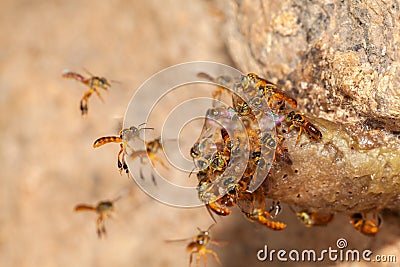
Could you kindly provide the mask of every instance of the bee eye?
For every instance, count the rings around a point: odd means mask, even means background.
[[[294,117],[294,120],[299,121],[303,121],[304,119],[302,115],[298,114],[297,113]]]
[[[267,146],[271,148],[275,147],[276,145],[276,143],[274,139],[270,138],[267,143]]]
[[[235,195],[236,193],[236,187],[233,187],[229,189],[228,192],[230,195]]]

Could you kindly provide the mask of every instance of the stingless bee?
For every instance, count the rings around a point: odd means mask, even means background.
[[[290,111],[286,118],[286,121],[291,124],[289,127],[289,131],[293,128],[299,128],[299,132],[296,141],[296,146],[298,142],[299,142],[301,134],[303,130],[310,136],[314,139],[316,140],[320,140],[322,138],[322,134],[320,130],[313,124],[306,119],[303,115],[294,111]]]
[[[81,74],[67,70],[62,71],[62,77],[67,78],[73,79],[80,82],[89,87],[89,90],[85,93],[80,102],[80,109],[83,115],[87,114],[88,110],[88,100],[90,96],[91,96],[93,92],[97,94],[97,95],[103,103],[104,101],[99,90],[100,88],[104,90],[108,90],[111,85],[109,81],[106,78],[92,75],[91,73],[86,70],[85,71],[91,76],[87,78],[86,78],[81,75]]]
[[[161,143],[161,138],[157,138],[153,140],[145,143],[146,149],[144,150],[139,150],[135,151],[130,155],[130,159],[134,159],[138,157],[142,157],[141,158],[145,155],[147,155],[154,166],[156,161],[160,163],[164,168],[168,169],[168,167],[161,159],[156,156],[157,152],[161,150],[163,147]]]
[[[157,155],[158,152],[163,149],[163,146],[161,142],[161,137],[160,137],[151,141],[145,142],[145,145],[146,149],[142,150],[137,150],[135,151],[129,156],[131,160],[133,160],[138,157],[142,160],[143,163],[144,156],[148,155],[147,156],[150,160],[152,166],[155,166],[155,162],[161,163],[160,164],[166,169],[170,169],[168,167]],[[155,177],[153,173],[151,175],[154,185],[157,185]],[[142,169],[140,169],[140,176],[142,180],[144,179],[143,172],[142,174]]]
[[[259,208],[256,208],[249,212],[244,212],[245,216],[250,220],[252,221],[256,221],[259,223],[264,225],[269,228],[273,230],[282,230],[286,228],[286,224],[285,224],[281,222],[270,221],[269,219],[274,217],[270,214],[270,213],[264,210]]]
[[[129,128],[121,130],[118,136],[107,136],[98,138],[94,143],[92,147],[96,148],[108,143],[120,143],[120,150],[117,157],[117,165],[121,175],[124,170],[129,178],[129,170],[126,161],[125,157],[128,153],[127,152],[127,147],[132,151],[136,151],[128,143],[136,138],[140,138],[140,132],[144,130],[149,129],[154,130],[154,128],[142,127],[145,123],[141,123],[138,127],[133,126]]]
[[[375,222],[371,220],[367,220],[365,215],[364,215],[360,213],[355,213],[350,216],[351,222],[355,229],[365,235],[369,236],[373,236],[378,233],[380,227],[382,223],[382,219],[379,215],[375,216]]]
[[[307,227],[318,226],[325,226],[333,219],[334,215],[335,214],[322,214],[315,212],[311,213],[304,211],[300,211],[302,212],[296,212],[296,215],[299,220]]]
[[[221,100],[222,94],[225,89],[226,91],[228,90],[224,87],[230,87],[230,86],[232,82],[232,78],[228,76],[219,76],[215,78],[208,74],[204,72],[200,72],[196,75],[200,78],[202,78],[211,81],[211,82],[219,84],[219,86],[214,90],[212,94],[213,102],[213,106],[216,106],[216,101],[217,101]]]
[[[204,231],[199,228],[197,228],[199,232],[196,236],[193,237],[191,242],[186,247],[187,252],[190,252],[189,267],[191,266],[193,259],[193,255],[197,253],[196,260],[196,267],[198,267],[200,262],[200,258],[203,257],[204,262],[204,266],[207,266],[207,253],[212,255],[212,256],[219,265],[221,265],[221,262],[217,254],[212,250],[207,248],[211,243],[218,246],[222,244],[212,239],[210,234],[210,230],[214,225],[213,223],[208,229]],[[182,239],[180,240],[169,240],[166,242],[171,242],[184,241],[191,240],[189,239]]]
[[[297,101],[294,99],[286,95],[286,94],[279,90],[277,86],[271,82],[265,79],[260,77],[254,73],[250,73],[245,76],[243,76],[242,81],[243,86],[245,91],[250,87],[254,88],[254,89],[258,90],[258,95],[263,98],[267,100],[268,106],[275,112],[285,109],[285,103],[287,103],[294,108],[298,107],[297,106]]]
[[[97,222],[96,220],[97,231],[98,237],[101,238],[104,236],[106,236],[105,219],[108,218],[112,217],[111,214],[114,210],[114,206],[112,201],[101,201],[95,206],[90,205],[86,204],[80,204],[75,207],[75,211],[95,211],[98,215]]]
[[[123,197],[131,193],[131,189],[127,189],[121,194],[119,196],[112,200],[105,200],[98,202],[95,206],[88,204],[80,204],[75,206],[74,210],[77,211],[93,211],[97,213],[98,217],[97,216],[96,226],[98,237],[101,238],[106,236],[105,220],[108,218],[112,218],[112,214],[114,211],[114,203],[119,200]]]

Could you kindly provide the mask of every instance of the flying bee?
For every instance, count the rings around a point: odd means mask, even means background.
[[[87,204],[80,204],[75,206],[74,210],[77,211],[93,211],[97,213],[98,217],[97,216],[96,226],[98,237],[101,238],[106,236],[105,220],[108,218],[112,218],[112,214],[114,211],[114,203],[126,195],[130,194],[131,193],[131,189],[127,189],[117,197],[115,199],[111,200],[105,200],[98,202],[95,206]]]
[[[96,221],[97,231],[98,237],[101,238],[106,235],[105,220],[107,218],[113,217],[111,215],[111,214],[114,210],[114,206],[112,201],[101,201],[95,206],[84,204],[77,205],[75,208],[75,211],[94,211],[98,214],[97,223]]]
[[[148,142],[145,142],[145,145],[146,149],[142,150],[137,150],[135,151],[129,156],[131,160],[133,160],[138,157],[142,160],[143,160],[145,155],[147,155],[150,160],[151,164],[154,166],[156,162],[160,163],[164,168],[169,169],[167,165],[157,156],[157,152],[160,151],[163,147],[161,143],[161,138],[157,138],[153,140]],[[156,182],[155,177],[152,173],[152,181],[156,186]],[[141,179],[144,179],[143,172],[142,174],[142,169],[140,169],[140,175]]]
[[[191,266],[193,259],[193,255],[197,253],[196,260],[196,267],[198,267],[200,262],[202,256],[204,261],[204,266],[207,266],[207,253],[212,255],[212,256],[219,265],[221,265],[221,262],[217,254],[212,250],[207,247],[211,244],[219,246],[222,244],[212,239],[210,234],[210,230],[214,225],[213,223],[208,229],[204,231],[199,228],[197,228],[199,232],[196,236],[193,237],[191,242],[186,247],[187,252],[190,252],[189,263],[189,267]],[[167,240],[167,242],[173,242],[186,241],[191,240],[189,239],[173,240]]]
[[[142,139],[139,137],[141,131],[148,129],[154,130],[154,128],[142,127],[145,123],[141,123],[138,127],[132,126],[130,128],[124,129],[120,131],[118,136],[107,136],[98,138],[94,143],[92,147],[96,148],[108,143],[120,143],[120,150],[117,157],[117,165],[121,175],[123,171],[130,177],[129,170],[125,157],[127,154],[127,149],[128,147],[131,151],[135,151],[128,143],[136,138]]]
[[[306,211],[302,211],[300,212],[296,212],[296,215],[299,220],[307,227],[318,226],[324,226],[328,224],[333,218],[335,214],[321,214],[316,212],[310,213]]]
[[[161,159],[157,157],[156,153],[161,149],[163,148],[162,144],[161,143],[161,138],[157,138],[151,141],[145,143],[146,149],[144,150],[138,150],[133,152],[130,156],[132,160],[136,158],[137,157],[141,157],[145,155],[147,155],[152,163],[154,165],[156,161],[160,163],[164,168],[168,169],[168,167]]]
[[[289,131],[293,128],[299,128],[299,132],[296,141],[296,146],[298,142],[299,142],[301,134],[303,130],[310,136],[314,139],[316,140],[320,140],[322,138],[322,134],[318,128],[313,124],[306,119],[303,115],[294,111],[290,111],[286,118],[286,121],[291,124],[289,127]]]
[[[382,218],[378,215],[375,222],[370,220],[367,220],[363,214],[359,213],[355,213],[350,216],[351,222],[356,230],[367,236],[374,236],[378,232],[380,227],[382,223]]]
[[[73,79],[82,83],[88,87],[89,87],[89,90],[85,93],[80,102],[80,109],[83,115],[87,114],[88,110],[88,100],[90,96],[91,96],[93,92],[97,94],[97,95],[103,103],[104,101],[99,90],[100,88],[107,91],[111,85],[109,81],[106,78],[92,75],[91,73],[86,70],[85,71],[91,76],[87,78],[86,78],[81,75],[81,74],[67,70],[62,71],[62,77],[67,78]]]
[[[243,212],[248,219],[252,221],[255,221],[271,229],[278,231],[278,230],[282,230],[286,228],[286,224],[279,222],[271,221],[268,219],[272,218],[271,214],[263,209],[257,208],[255,209],[254,209],[250,212]]]
[[[201,72],[196,75],[200,78],[202,78],[208,80],[219,85],[213,92],[212,95],[213,100],[214,98],[213,105],[214,106],[216,106],[216,101],[221,99],[223,91],[227,91],[226,87],[230,87],[230,86],[232,82],[232,78],[228,76],[219,76],[215,78],[208,74],[203,72]]]

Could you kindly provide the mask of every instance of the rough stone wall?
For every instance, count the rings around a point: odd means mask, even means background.
[[[278,165],[272,178],[271,197],[282,199],[289,203],[311,208],[321,208],[348,212],[377,209],[384,207],[398,207],[399,191],[399,161],[397,157],[400,145],[397,134],[400,130],[400,21],[399,1],[281,1],[267,0],[255,1],[245,0],[241,1],[229,1],[223,8],[226,16],[225,27],[227,46],[234,61],[243,72],[255,72],[279,84],[286,92],[297,100],[301,111],[322,130],[324,136],[321,142],[312,142],[307,138],[302,138],[303,145],[294,146],[296,134],[292,133],[286,137],[286,143],[293,158],[294,166]]]
[[[225,8],[227,19],[226,24],[227,42],[232,58],[243,71],[254,71],[279,81],[298,99],[301,110],[320,116],[345,122],[364,120],[377,126],[383,126],[390,131],[400,131],[400,20],[399,1],[289,1],[276,1],[272,0],[252,1],[230,1]]]

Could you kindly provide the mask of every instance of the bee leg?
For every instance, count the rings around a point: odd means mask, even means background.
[[[97,87],[92,87],[93,90],[104,104],[104,100],[101,95],[99,89],[98,91]]]
[[[190,267],[193,259],[193,255],[195,252],[196,251],[192,251],[190,254],[189,263],[189,267]]]
[[[303,127],[299,127],[299,133],[298,133],[295,145],[297,146],[297,145],[300,140],[301,135],[302,133]]]
[[[120,145],[121,149],[118,154],[118,166],[120,173],[120,175],[122,175],[122,171],[126,171],[125,172],[127,175],[129,179],[130,177],[130,175],[128,166],[125,160],[124,146],[121,143]]]
[[[84,95],[81,100],[80,105],[80,109],[82,113],[82,116],[86,114],[87,114],[88,110],[88,100],[92,93],[93,93],[93,89],[89,89]]]
[[[168,170],[169,168],[162,160],[155,156],[153,157],[152,158],[153,161],[154,159],[153,163],[154,165],[154,160],[155,161],[159,162],[164,168]]]
[[[218,256],[215,252],[211,250],[207,250],[206,252],[210,253],[218,264],[221,265],[222,265],[220,260]]]
[[[214,222],[214,223],[218,223],[217,222],[213,215],[211,211],[211,207],[210,209],[209,205],[205,205],[206,208],[209,214]]]
[[[128,178],[131,178],[130,174],[129,169],[126,163],[124,161],[124,165],[123,166],[125,170],[126,175],[127,173]]]
[[[139,171],[140,173],[140,177],[143,181],[144,179],[144,177],[142,168],[141,167]]]
[[[123,167],[123,160],[124,154],[123,156],[124,149],[123,144],[120,144],[120,150],[118,154],[118,159],[117,164],[118,162],[118,167],[120,174],[121,176],[122,174],[122,172],[124,168]],[[122,154],[122,159],[121,157]]]
[[[196,267],[198,267],[199,266],[200,258],[201,257],[199,253],[196,255]]]
[[[154,174],[152,172],[151,177],[152,175],[152,181],[155,186],[157,186],[157,184],[156,179]]]
[[[207,258],[207,251],[209,250],[205,249],[203,256],[204,262],[204,266],[207,266],[208,261]]]
[[[97,232],[98,238],[101,238],[102,236],[102,230],[103,226],[102,225],[103,219],[101,215],[100,215],[97,220],[97,224],[96,222],[97,228]]]

